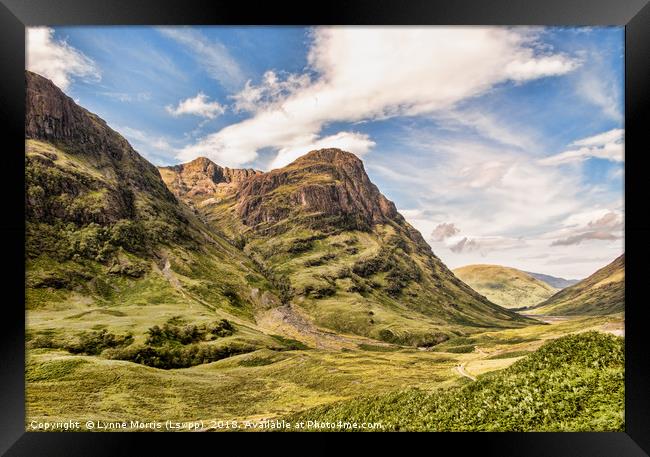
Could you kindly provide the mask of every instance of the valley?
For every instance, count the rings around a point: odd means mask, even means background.
[[[535,363],[537,351],[555,351],[566,338],[577,338],[575,347],[621,346],[623,330],[623,258],[586,279],[561,290],[520,270],[475,266],[451,272],[418,232],[368,178],[361,158],[334,147],[309,151],[288,165],[265,172],[223,167],[204,157],[170,167],[154,167],[99,117],[78,105],[49,80],[26,71],[26,371],[27,421],[206,421],[283,419],[308,414],[329,414],[356,402],[383,402],[406,390],[427,396],[465,395],[472,384],[496,388],[486,380],[503,375],[519,386],[519,366]],[[623,425],[615,402],[603,405],[608,419],[600,424],[597,415],[584,422],[593,429],[618,430]],[[576,382],[597,385],[602,380],[573,353],[566,363],[575,369]],[[621,363],[597,351],[612,378],[620,381]],[[561,377],[548,366],[549,389],[562,390]],[[387,425],[400,430],[390,413],[386,415]],[[427,426],[408,423],[417,430]],[[578,396],[576,402],[592,401]]]

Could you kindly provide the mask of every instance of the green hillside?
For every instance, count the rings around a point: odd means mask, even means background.
[[[414,389],[314,408],[287,418],[290,422],[309,421],[318,422],[381,423],[385,431],[624,431],[624,342],[622,338],[597,332],[589,332],[563,337],[546,344],[534,353],[518,361],[507,369],[480,376],[476,382],[469,381],[465,386],[432,393]]]
[[[584,315],[602,315],[623,312],[625,307],[625,287],[624,282],[625,274],[624,270],[625,264],[624,253],[608,265],[597,271],[587,278],[574,285],[560,291],[545,301],[524,312],[528,314],[561,316]]]
[[[525,272],[512,268],[496,265],[476,264],[478,265],[470,265],[452,270],[456,276],[493,302],[506,308],[518,308],[531,306],[540,303],[554,294],[557,290],[545,282],[537,279]]]
[[[161,173],[169,188],[216,231],[231,239],[276,282],[286,287],[285,301],[317,326],[339,333],[353,334],[392,343],[431,346],[454,336],[455,332],[488,327],[500,328],[528,325],[531,321],[495,305],[458,280],[434,254],[424,239],[397,211],[393,203],[386,199],[370,181],[360,160],[352,154],[336,149],[323,149],[309,153],[283,168],[255,174],[235,185],[217,172],[215,191],[198,193],[187,186],[187,182],[201,182],[200,189],[211,188],[205,182],[215,175],[216,166],[203,157],[183,166],[161,167]],[[197,169],[206,169],[206,177],[197,176]]]

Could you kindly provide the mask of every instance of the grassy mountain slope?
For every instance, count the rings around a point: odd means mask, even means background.
[[[431,393],[413,389],[385,395],[353,400],[315,408],[287,417],[292,422],[302,421],[366,423],[380,422],[384,430],[417,431],[624,431],[624,342],[622,338],[597,332],[588,332],[563,337],[545,344],[537,351],[516,362],[509,368],[480,376],[476,382],[471,382],[462,387]]]
[[[336,149],[324,149],[309,153],[283,168],[264,173],[257,173],[232,186],[219,183],[218,190],[205,193],[182,188],[178,183],[190,181],[179,167],[165,167],[160,170],[168,186],[181,199],[194,207],[198,216],[242,248],[276,284],[281,284],[286,292],[281,299],[295,307],[316,325],[333,331],[369,337],[392,343],[432,345],[463,332],[486,327],[516,327],[531,323],[524,318],[493,304],[456,278],[434,254],[422,237],[397,211],[393,203],[386,199],[370,181],[360,160],[352,154]],[[183,166],[192,170],[192,181],[205,182],[195,176],[196,165],[192,163]]]
[[[479,264],[466,266],[452,270],[454,274],[478,292],[493,302],[506,308],[518,308],[537,304],[553,295],[557,290],[546,283],[533,277],[529,274],[516,269],[497,265],[490,265]]]
[[[608,265],[597,271],[587,278],[574,285],[560,291],[545,301],[526,311],[525,313],[545,315],[567,316],[574,315],[602,315],[623,312],[625,301],[624,270],[625,262],[623,254]]]
[[[235,340],[250,349],[278,345],[278,341],[255,328],[254,315],[258,308],[278,303],[277,292],[252,261],[230,242],[216,234],[168,190],[157,169],[132,149],[128,142],[98,117],[77,105],[47,79],[27,71],[25,164],[26,182],[26,299],[29,338],[36,347],[72,347],[81,340],[105,339],[100,345],[113,345],[130,334],[136,348],[153,351],[146,343],[148,329],[182,315],[185,325],[209,325],[224,318],[237,324]],[[227,340],[207,337],[183,349],[190,360],[189,351],[227,344]],[[98,334],[105,329],[109,336]],[[216,351],[212,356],[224,355]]]

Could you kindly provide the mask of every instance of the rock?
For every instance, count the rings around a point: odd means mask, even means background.
[[[198,195],[209,195],[220,192],[220,187],[229,187],[229,185],[236,185],[245,180],[263,172],[252,169],[233,169],[226,167],[221,167],[205,157],[200,157],[188,163],[166,167],[160,167],[161,173],[174,194],[180,197],[186,196],[190,197]]]
[[[238,192],[238,213],[245,224],[254,227],[262,223],[273,223],[285,218],[296,209],[305,214],[337,217],[347,220],[355,229],[369,229],[372,225],[401,218],[394,204],[383,196],[367,176],[362,163],[355,155],[338,149],[322,149],[310,152],[283,168],[252,176],[241,183]]]

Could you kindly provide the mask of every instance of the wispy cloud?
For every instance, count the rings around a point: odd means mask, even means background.
[[[176,149],[171,139],[163,136],[128,126],[117,125],[111,126],[128,140],[135,150],[142,154],[149,160],[158,165],[168,165],[173,163],[173,155]]]
[[[322,27],[312,30],[312,42],[308,56],[310,68],[318,77],[311,81],[300,75],[290,75],[281,81],[275,73],[270,83],[266,76],[260,86],[247,85],[235,98],[241,109],[252,110],[254,116],[205,137],[195,144],[184,148],[177,157],[182,160],[189,160],[206,151],[210,151],[211,159],[232,166],[255,160],[258,150],[271,147],[279,151],[278,163],[285,161],[280,157],[286,148],[302,147],[305,152],[322,137],[320,133],[325,124],[340,121],[355,122],[404,115],[414,115],[452,108],[458,102],[485,92],[497,84],[509,81],[521,82],[549,76],[562,75],[575,69],[580,62],[560,53],[541,52],[534,46],[535,34],[529,31],[501,28],[460,27],[394,28],[373,27],[331,28]],[[256,104],[263,95],[269,93],[271,101],[256,108]],[[282,88],[278,94],[269,88]]]
[[[196,96],[181,100],[175,107],[170,105],[165,108],[167,112],[174,116],[191,115],[212,119],[224,113],[225,111],[225,107],[217,102],[210,102],[208,96],[202,92],[199,92]]]
[[[62,90],[67,90],[74,79],[90,80],[97,81],[101,79],[100,71],[95,62],[83,53],[70,45],[64,40],[59,40],[54,37],[54,29],[47,27],[28,27],[26,31],[26,60],[27,68],[51,80]]]
[[[595,210],[597,211],[588,212],[571,216],[565,222],[565,227],[557,232],[556,239],[552,241],[551,246],[561,246],[576,245],[589,240],[609,241],[622,239],[623,235],[623,216],[622,212],[618,212],[606,210]]]
[[[151,99],[151,93],[147,92],[139,92],[134,94],[123,92],[105,91],[100,94],[109,98],[123,102],[127,103],[136,102],[140,102],[147,101]]]
[[[590,158],[597,158],[609,160],[615,162],[622,162],[624,159],[624,131],[621,129],[614,129],[570,143],[570,148],[563,152],[540,160],[539,162],[544,165],[559,165],[568,163],[581,162]]]
[[[224,87],[230,90],[235,90],[241,87],[245,80],[244,73],[236,59],[232,56],[225,45],[218,41],[208,38],[200,32],[189,28],[167,27],[162,27],[157,30],[164,35],[183,45],[194,58],[199,66],[205,69],[209,76],[217,81]]]
[[[623,117],[622,108],[623,106],[622,101],[623,93],[621,84],[616,78],[613,70],[610,65],[603,64],[604,56],[597,50],[592,50],[588,52],[583,52],[586,61],[591,62],[581,69],[576,80],[576,92],[591,104],[600,109],[603,115],[608,118],[615,121],[622,122]]]

